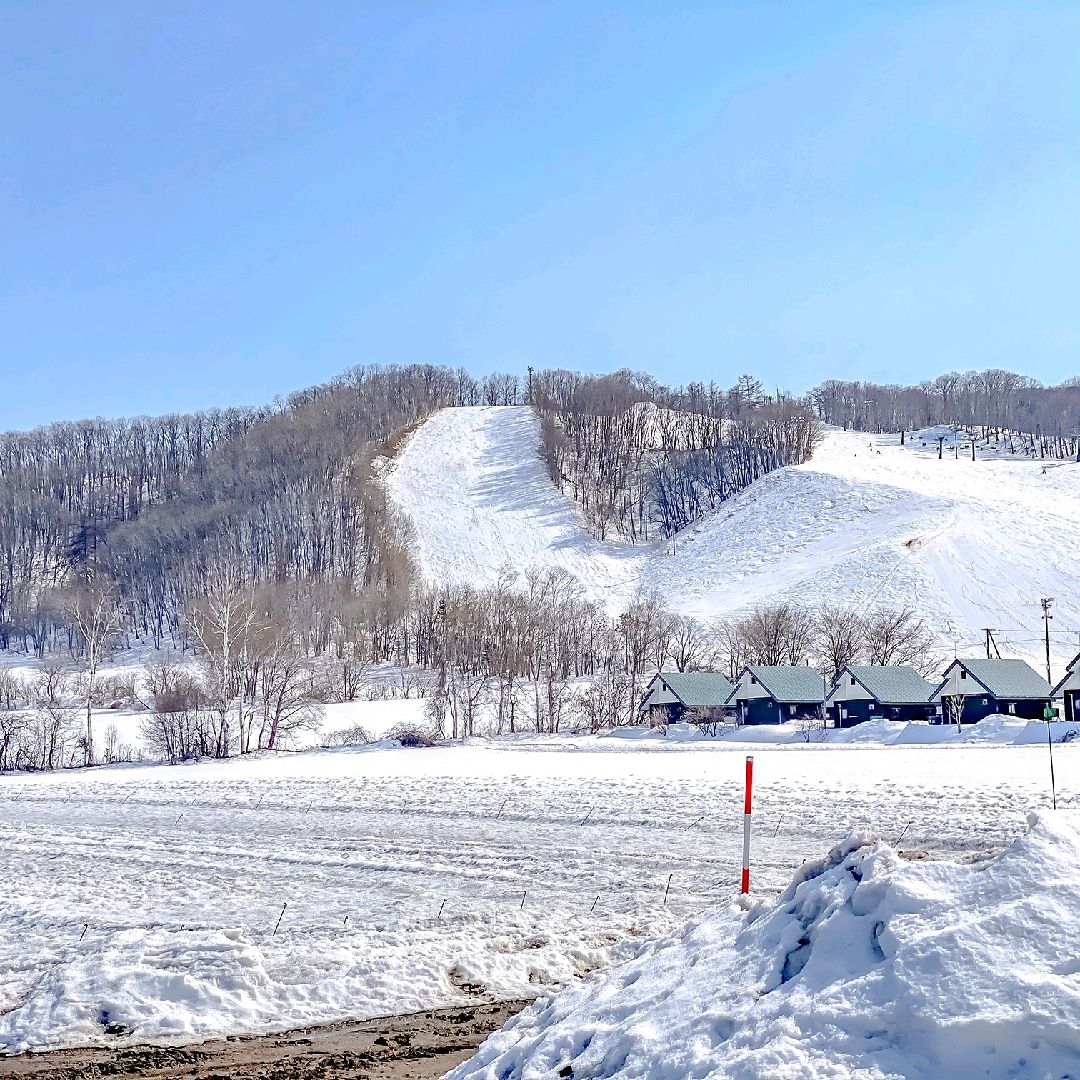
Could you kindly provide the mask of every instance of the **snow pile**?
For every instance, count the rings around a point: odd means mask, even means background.
[[[638,950],[633,938],[602,930],[573,933],[539,930],[526,917],[508,917],[495,926],[441,927],[360,927],[362,938],[343,930],[333,944],[293,934],[281,940],[237,928],[135,928],[77,941],[37,959],[46,966],[30,993],[0,1016],[0,1056],[63,1046],[194,1040],[233,1033],[282,1030],[347,1017],[411,1012],[488,997],[509,999],[535,996],[538,987],[564,985],[586,973],[630,957]],[[377,950],[368,947],[375,930],[379,931]]]
[[[448,1075],[453,1080],[538,1080],[542,1077],[634,1078],[869,1078],[1076,1077],[1080,1062],[1080,818],[1049,812],[1029,818],[1029,831],[992,859],[972,864],[906,862],[887,846],[856,834],[823,859],[805,865],[778,900],[743,913],[734,904],[692,921],[684,930],[651,944],[625,966],[530,1007],[487,1041],[474,1058]]]

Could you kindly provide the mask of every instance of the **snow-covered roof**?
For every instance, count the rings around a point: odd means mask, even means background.
[[[733,685],[723,674],[712,672],[660,672],[658,676],[679,700],[687,708],[718,706],[725,704],[733,691]]]
[[[773,666],[749,665],[746,669],[778,703],[792,703],[820,702],[825,693],[822,676],[812,668],[801,666]]]
[[[950,667],[960,664],[995,697],[1005,699],[1049,699],[1053,692],[1048,682],[1024,661],[1017,659],[957,659]]]
[[[906,666],[850,665],[841,672],[840,679],[849,673],[881,704],[921,704],[929,701],[934,692],[934,686],[912,668]]]

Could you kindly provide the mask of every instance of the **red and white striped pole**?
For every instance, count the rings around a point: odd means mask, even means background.
[[[750,856],[751,834],[753,757],[747,755],[745,769],[744,821],[741,893],[745,895],[749,893],[750,883]]]

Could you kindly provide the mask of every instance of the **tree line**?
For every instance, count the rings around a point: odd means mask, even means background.
[[[811,391],[809,397],[822,421],[848,429],[897,432],[947,425],[972,429],[986,442],[1006,443],[1011,451],[1039,457],[1067,458],[1080,456],[1080,377],[1073,377],[1053,386],[1044,386],[1033,378],[999,368],[982,371],[951,372],[917,384],[903,385],[854,381],[828,380]]]

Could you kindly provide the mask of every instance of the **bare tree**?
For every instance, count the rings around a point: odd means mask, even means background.
[[[218,576],[212,588],[192,608],[189,614],[189,627],[203,649],[202,660],[205,666],[213,704],[218,716],[216,756],[228,756],[231,740],[229,717],[236,694],[234,666],[252,646],[255,638],[265,626],[266,614],[261,615],[255,606],[253,588],[236,574],[225,569]]]
[[[868,663],[878,665],[910,665],[925,675],[936,668],[936,658],[934,652],[934,636],[923,620],[911,609],[875,608],[862,619],[865,654]]]
[[[118,590],[114,583],[98,579],[77,588],[71,606],[71,615],[80,637],[84,662],[86,698],[85,703],[85,765],[94,765],[94,753],[92,711],[99,666],[104,652],[110,641],[120,628],[121,618],[117,602]]]
[[[960,694],[943,695],[941,699],[944,715],[947,722],[956,726],[958,733],[962,728],[962,720],[965,702],[965,696]]]
[[[846,665],[856,662],[863,650],[864,622],[854,610],[837,605],[826,605],[817,612],[816,618],[819,653],[827,675],[833,679]]]

